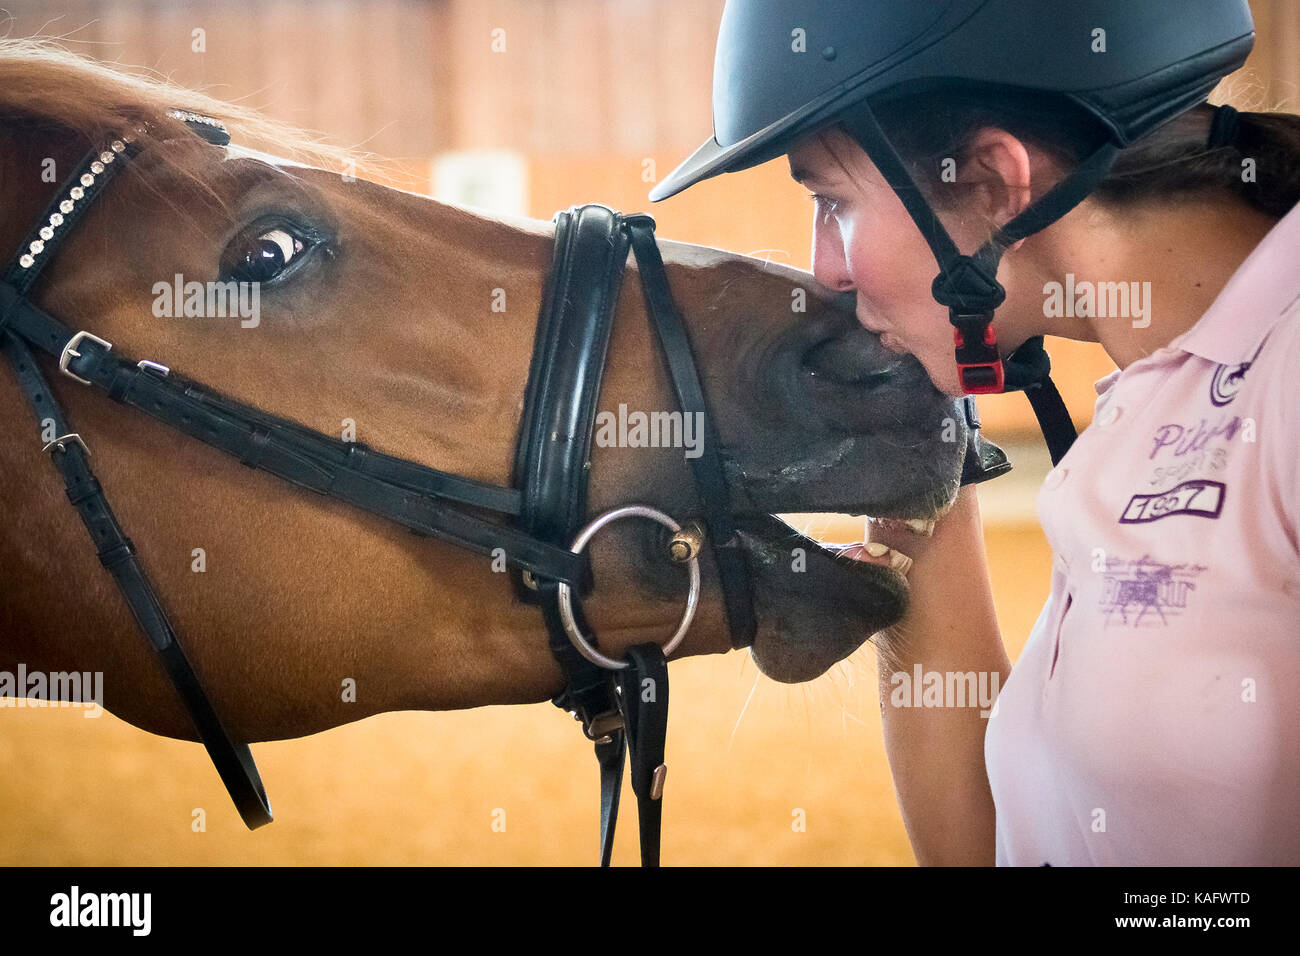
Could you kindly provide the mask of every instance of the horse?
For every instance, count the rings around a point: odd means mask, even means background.
[[[0,250],[15,249],[54,193],[63,170],[128,127],[173,131],[141,140],[139,154],[87,211],[31,292],[40,308],[252,406],[326,434],[352,436],[371,448],[499,487],[510,485],[536,332],[556,237],[552,223],[489,216],[355,176],[351,155],[246,109],[28,42],[0,40]],[[250,742],[296,738],[389,711],[458,709],[547,701],[564,686],[541,616],[491,561],[276,480],[56,373],[52,389],[92,449],[96,469],[153,580],[197,673],[234,739]],[[750,653],[763,675],[787,683],[813,680],[904,615],[908,583],[895,567],[844,558],[774,517],[789,512],[831,512],[928,522],[953,504],[960,479],[966,422],[913,359],[890,352],[856,320],[851,299],[820,287],[807,272],[718,250],[664,240],[658,246],[699,367],[753,590],[756,628]],[[194,741],[196,731],[50,473],[48,444],[22,424],[0,448],[0,670],[102,672],[105,709],[146,732]],[[584,601],[586,621],[612,656],[669,633],[681,612],[683,569],[663,559],[664,532],[644,522],[619,522],[590,543],[594,590]],[[699,516],[702,505],[681,446],[625,440],[593,443],[589,463],[589,517],[634,499],[672,516]],[[659,360],[635,262],[617,304],[598,406],[609,422],[677,406],[670,380]],[[166,301],[183,280],[213,281],[233,270],[261,269],[257,318],[188,316]],[[698,613],[673,659],[732,650],[717,571],[705,553]],[[177,132],[176,109],[219,119],[233,136],[228,148]],[[0,372],[0,408],[8,421],[27,422],[23,396],[11,375]]]

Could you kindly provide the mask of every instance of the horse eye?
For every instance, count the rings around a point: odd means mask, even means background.
[[[310,247],[310,242],[280,227],[265,232],[255,237],[241,237],[232,242],[223,255],[221,273],[224,278],[245,282],[268,282],[278,277],[290,263]]]

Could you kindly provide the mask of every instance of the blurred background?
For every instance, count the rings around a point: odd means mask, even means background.
[[[82,55],[159,75],[393,160],[382,174],[391,184],[493,212],[549,219],[555,210],[590,201],[655,214],[663,237],[709,245],[809,269],[812,207],[781,160],[742,174],[720,177],[650,210],[646,192],[709,135],[713,48],[723,0],[0,0],[0,31],[11,37],[50,35]],[[546,704],[445,714],[392,713],[301,740],[254,746],[278,821],[255,834],[244,831],[201,747],[153,737],[108,716],[89,721],[77,710],[0,709],[0,864],[336,864],[340,865],[589,864],[596,850],[597,776],[589,748],[573,721]],[[874,660],[867,649],[808,686],[783,686],[761,677],[743,653],[674,663],[663,859],[675,865],[913,864],[881,743]],[[1034,517],[1036,488],[1050,465],[1023,395],[980,398],[986,433],[1009,451],[1017,471],[980,491],[999,620],[1014,662],[1050,589],[1050,552]],[[1259,37],[1252,61],[1214,96],[1241,109],[1297,109],[1300,102],[1300,2],[1252,0]],[[1055,377],[1081,429],[1090,421],[1096,382],[1114,368],[1099,347],[1051,340]],[[635,863],[635,821],[630,790],[615,863]],[[189,812],[198,805],[208,810],[207,832],[191,833]],[[506,832],[491,829],[497,810],[506,811]],[[807,829],[791,827],[802,811]]]

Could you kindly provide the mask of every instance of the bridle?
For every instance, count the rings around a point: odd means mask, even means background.
[[[631,750],[631,783],[638,802],[642,865],[658,866],[668,700],[667,653],[675,648],[691,624],[700,588],[699,555],[707,538],[719,574],[733,647],[751,645],[756,628],[749,568],[737,535],[719,449],[687,331],[674,303],[650,216],[624,216],[598,204],[575,207],[555,217],[554,257],[541,308],[517,446],[513,487],[501,487],[435,469],[339,439],[243,404],[152,361],[134,361],[93,333],[66,325],[31,302],[29,290],[86,210],[140,148],[143,127],[89,153],[65,181],[0,278],[0,344],[44,434],[54,436],[43,444],[107,569],[148,642],[156,651],[245,824],[252,830],[272,821],[270,805],[248,746],[230,738],[192,667],[142,565],[89,465],[90,451],[54,397],[32,351],[43,352],[57,361],[59,372],[238,459],[243,464],[382,517],[412,531],[506,561],[520,599],[539,605],[566,687],[552,702],[576,717],[595,746],[601,777],[600,862],[610,862],[626,752]],[[686,525],[647,505],[627,505],[586,520],[590,450],[605,360],[629,248],[636,258],[647,308],[682,413],[703,415],[703,453],[690,459],[704,520]],[[602,655],[582,612],[581,599],[594,585],[584,550],[590,538],[611,522],[634,517],[656,521],[674,533],[669,556],[688,566],[689,590],[685,613],[668,643],[634,645],[620,661]],[[231,143],[223,123],[179,109],[168,114],[216,147]]]

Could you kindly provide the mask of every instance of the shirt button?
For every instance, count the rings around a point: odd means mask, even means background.
[[[1097,422],[1100,427],[1105,428],[1111,426],[1118,420],[1122,413],[1122,408],[1112,402],[1102,411],[1098,417]]]
[[[1044,481],[1044,487],[1050,489],[1054,489],[1058,487],[1065,481],[1068,476],[1068,468],[1063,468],[1059,467],[1052,470],[1047,476]]]

